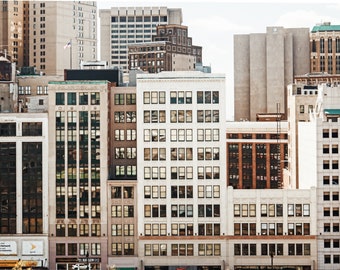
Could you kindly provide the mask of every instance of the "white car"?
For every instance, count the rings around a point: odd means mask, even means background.
[[[72,269],[76,269],[81,270],[91,269],[91,265],[81,264],[74,264],[73,266],[72,264]]]

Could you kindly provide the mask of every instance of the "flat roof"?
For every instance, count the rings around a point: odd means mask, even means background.
[[[315,25],[311,31],[312,33],[319,32],[336,31],[340,31],[340,25],[317,25],[316,27]]]

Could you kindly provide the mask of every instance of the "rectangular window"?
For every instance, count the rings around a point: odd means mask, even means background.
[[[115,94],[114,97],[115,101],[115,105],[124,105],[124,94]]]

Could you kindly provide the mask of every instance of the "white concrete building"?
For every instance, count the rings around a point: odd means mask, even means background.
[[[318,244],[318,248],[317,252],[318,258],[318,269],[328,270],[338,268],[340,264],[340,249],[339,196],[340,189],[339,186],[339,148],[340,140],[339,135],[340,119],[340,88],[337,86],[324,84],[319,86],[318,91],[318,97],[316,111],[311,114],[310,122],[299,123],[299,166],[300,170],[299,174],[300,178],[304,178],[317,186],[317,214],[318,222],[317,226]]]
[[[155,269],[160,266],[172,268],[184,267],[191,269],[199,269],[206,266],[211,268],[222,269],[223,262],[222,257],[226,254],[225,241],[222,236],[226,234],[227,215],[222,214],[225,208],[226,188],[225,175],[226,171],[225,148],[225,91],[225,78],[223,74],[209,74],[198,72],[163,72],[156,74],[137,74],[137,114],[139,118],[137,122],[137,156],[138,170],[137,174],[138,214],[138,233],[139,237],[138,252],[142,269]]]

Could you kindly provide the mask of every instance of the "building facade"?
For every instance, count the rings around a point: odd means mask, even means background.
[[[10,269],[16,266],[19,261],[22,267],[35,267],[40,266],[47,267],[49,263],[48,232],[49,232],[48,219],[49,215],[48,190],[49,185],[48,176],[48,119],[47,114],[38,113],[32,114],[0,113],[0,168],[0,225],[1,253],[0,268]]]
[[[231,186],[235,189],[275,189],[288,187],[284,172],[286,167],[288,145],[287,134],[288,125],[286,121],[282,122],[251,122],[246,121],[242,122],[227,122],[226,127],[226,136],[227,176],[227,185]]]
[[[333,25],[329,22],[324,22],[313,27],[310,34],[310,62],[311,66],[310,68],[310,72],[325,72],[329,74],[340,74],[340,36],[339,38],[340,30],[340,25]]]
[[[29,32],[29,66],[35,66],[37,71],[50,75],[64,75],[64,69],[71,68],[79,68],[81,61],[92,61],[97,60],[97,10],[96,1],[29,1],[29,23],[30,27]]]
[[[12,62],[15,62],[17,66],[21,67],[24,63],[24,47],[25,41],[24,37],[25,33],[24,29],[27,23],[24,18],[25,10],[28,5],[28,1],[2,1],[0,4],[0,53],[6,54],[10,56]]]
[[[225,196],[225,146],[223,138],[225,113],[225,106],[222,102],[225,98],[225,79],[223,75],[217,74],[207,74],[199,72],[164,72],[156,74],[137,74],[137,115],[141,115],[137,123],[138,136],[137,143],[138,181],[137,185],[138,203],[138,255],[142,269],[166,269],[186,267],[192,269],[199,269],[206,267],[210,269],[221,269],[221,257],[225,252],[222,234],[226,232],[225,222],[226,216],[222,214],[222,207]]]
[[[308,73],[310,68],[309,37],[309,28],[303,28],[267,27],[266,33],[243,35],[234,35],[234,42],[234,117],[235,121],[245,120],[256,121],[256,113],[277,113],[277,103],[280,107],[279,113],[286,115],[287,100],[286,93],[286,88],[289,83],[293,83],[294,75]]]
[[[299,176],[305,178],[317,188],[317,223],[318,245],[318,269],[333,269],[340,264],[340,258],[339,245],[340,241],[339,208],[339,194],[340,190],[339,185],[339,122],[340,113],[339,108],[340,100],[339,87],[332,85],[323,84],[318,87],[318,100],[315,112],[311,113],[310,122],[303,122],[299,123]]]
[[[108,237],[107,224],[107,213],[108,209],[107,202],[108,150],[107,146],[108,136],[108,127],[107,123],[109,102],[108,94],[111,86],[108,81],[66,81],[62,82],[49,82],[48,86],[49,92],[49,182],[49,255],[51,262],[50,269],[71,269],[73,265],[80,262],[86,263],[90,260],[92,269],[99,269],[107,265],[108,252],[107,241]]]
[[[156,26],[159,25],[174,24],[181,25],[182,21],[182,13],[181,9],[172,9],[165,7],[113,7],[110,9],[103,9],[99,11],[100,22],[101,46],[101,59],[107,61],[110,67],[118,67],[122,69],[124,73],[128,73],[129,64],[128,61],[128,46],[135,43],[152,42],[152,35],[156,34]]]
[[[128,56],[129,62],[129,69],[138,69],[150,73],[157,73],[163,71],[194,71],[196,67],[196,63],[202,64],[202,47],[198,46],[192,45],[192,38],[188,36],[188,29],[186,26],[176,25],[162,25],[157,26],[156,33],[152,38],[152,42],[137,43],[128,46],[129,50]]]

